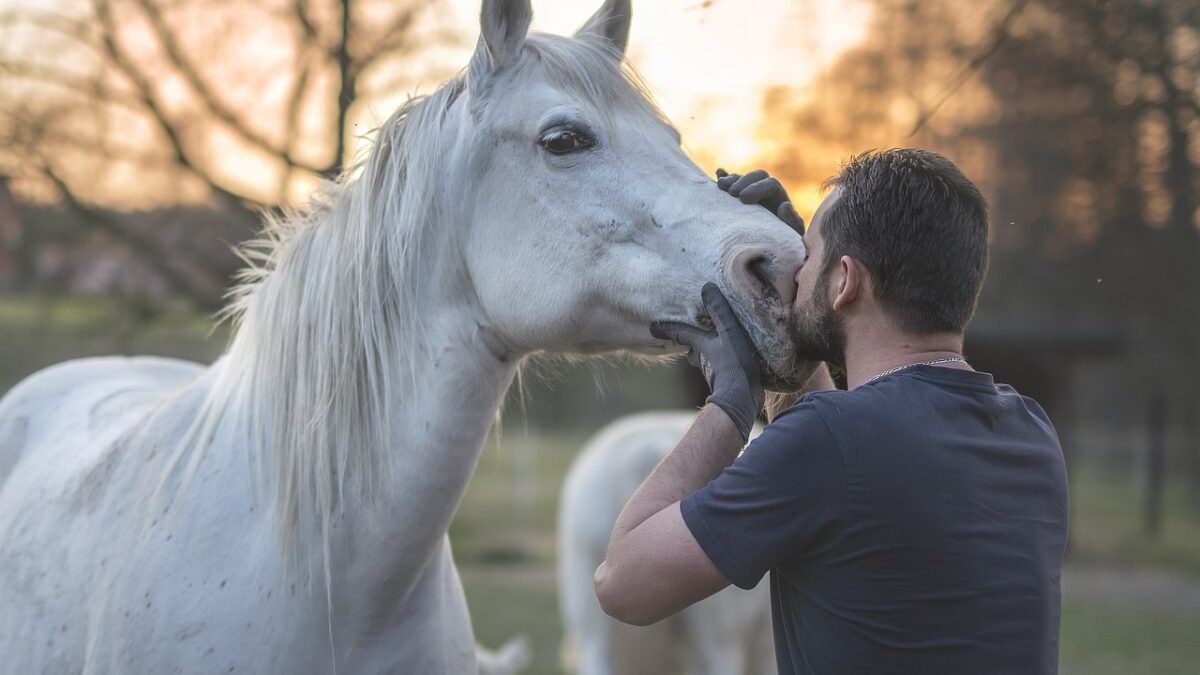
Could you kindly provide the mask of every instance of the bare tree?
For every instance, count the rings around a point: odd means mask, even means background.
[[[81,8],[62,0],[56,10],[30,0],[0,14],[0,138],[0,173],[12,176],[16,188],[60,201],[142,257],[162,254],[152,242],[136,243],[132,231],[120,235],[94,206],[147,199],[160,204],[208,199],[249,228],[258,209],[286,203],[321,178],[339,174],[353,151],[359,108],[393,93],[397,74],[421,77],[404,58],[425,47],[458,39],[438,22],[437,2],[409,0],[82,0]],[[152,263],[178,291],[193,274],[170,274],[159,260]]]

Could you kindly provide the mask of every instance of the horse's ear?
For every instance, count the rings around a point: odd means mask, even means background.
[[[603,5],[575,34],[575,38],[597,38],[605,40],[615,49],[618,55],[623,55],[627,46],[632,13],[630,0],[605,0]]]
[[[524,42],[529,29],[532,17],[532,9],[530,0],[483,0],[481,12],[481,32],[479,41],[469,69],[469,78],[474,82],[480,82],[488,75],[498,70],[518,55]]]

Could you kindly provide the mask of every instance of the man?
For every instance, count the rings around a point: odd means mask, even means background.
[[[731,584],[750,589],[770,570],[775,642],[780,673],[1056,674],[1060,603],[1059,578],[1067,528],[1067,495],[1063,457],[1054,429],[1038,403],[972,369],[962,357],[963,331],[975,309],[987,262],[987,208],[979,191],[950,161],[935,153],[904,149],[862,154],[844,166],[805,234],[809,260],[798,273],[791,331],[799,354],[844,368],[848,389],[805,393],[738,456],[763,401],[755,349],[715,285],[703,294],[716,331],[675,324],[652,327],[656,334],[692,348],[688,359],[701,364],[713,393],[687,434],[627,503],[612,532],[606,560],[595,573],[596,593],[606,612],[627,623],[651,624]],[[791,212],[781,185],[761,172],[719,178],[721,186],[744,201],[764,203],[782,217]]]

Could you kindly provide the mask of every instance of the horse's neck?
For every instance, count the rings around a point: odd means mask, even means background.
[[[416,359],[418,371],[410,376],[394,373],[404,406],[393,412],[391,435],[398,446],[382,450],[390,455],[384,478],[377,483],[378,493],[358,504],[346,503],[344,511],[357,525],[347,529],[352,540],[346,549],[355,578],[347,580],[349,589],[371,589],[376,601],[390,595],[404,595],[441,543],[476,465],[487,434],[517,369],[515,363],[491,352],[486,333],[468,312],[440,309],[419,349],[423,358]]]
[[[404,445],[387,451],[394,453],[390,464],[387,494],[378,496],[385,503],[390,496],[398,497],[420,511],[404,512],[405,520],[422,521],[444,532],[478,459],[483,443],[516,370],[516,364],[497,358],[488,348],[483,331],[469,315],[454,313],[434,323],[432,335],[424,347],[427,351],[409,398],[413,405],[395,417],[392,436]]]
[[[383,237],[382,223],[410,223],[429,214],[397,212],[361,204],[364,189],[375,189],[375,154],[364,178],[344,189],[328,212],[283,240],[272,254],[277,266],[242,298],[243,318],[216,400],[245,414],[230,419],[246,421],[252,453],[269,478],[266,497],[275,499],[275,528],[287,550],[308,559],[310,572],[324,564],[334,595],[352,599],[356,593],[390,593],[379,586],[391,584],[400,595],[417,579],[443,539],[476,464],[484,439],[518,366],[489,341],[451,234],[453,223],[416,224],[403,243]]]

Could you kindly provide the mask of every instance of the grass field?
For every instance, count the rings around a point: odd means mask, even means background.
[[[1193,608],[1186,616],[1152,607],[1115,606],[1107,602],[1069,597],[1064,600],[1060,655],[1061,673],[1073,675],[1194,675],[1200,671],[1200,610]]]
[[[1070,554],[1073,560],[1083,563],[1147,566],[1182,570],[1200,577],[1200,513],[1189,503],[1183,480],[1169,482],[1164,492],[1162,529],[1157,536],[1147,536],[1143,531],[1142,495],[1120,476],[1093,475],[1080,472],[1071,479],[1071,531]]]
[[[1168,482],[1162,531],[1155,539],[1141,533],[1140,497],[1126,478],[1079,470],[1072,477],[1071,561],[1066,573],[1062,631],[1062,671],[1070,675],[1195,675],[1200,672],[1200,514],[1186,501],[1181,482]],[[579,428],[559,422],[554,433],[526,427],[518,406],[511,406],[499,441],[490,440],[450,533],[480,642],[495,647],[517,634],[528,634],[536,652],[530,675],[560,674],[558,651],[561,633],[555,586],[554,529],[559,488],[569,463],[597,422],[578,422],[615,417],[619,406],[590,409],[596,397],[561,392],[557,409]],[[222,350],[226,334],[220,330],[210,335],[210,321],[180,305],[137,306],[105,299],[57,300],[0,296],[0,392],[40,367],[82,355],[145,353],[212,361]],[[654,399],[643,372],[609,380],[615,395],[634,388],[638,407]],[[588,376],[570,379],[574,388],[588,385]]]

